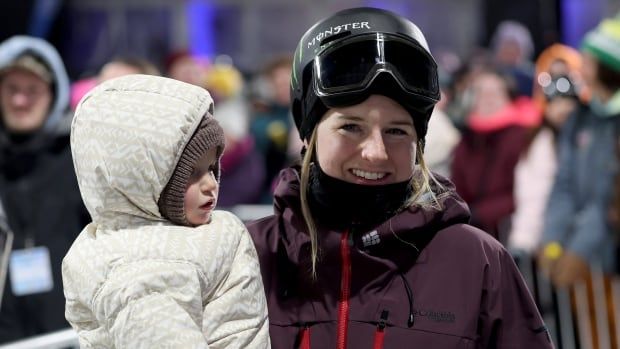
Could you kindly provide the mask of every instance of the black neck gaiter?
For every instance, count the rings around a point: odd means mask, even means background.
[[[412,189],[409,181],[383,185],[360,185],[340,180],[325,174],[318,164],[314,163],[310,169],[309,190],[310,206],[316,218],[317,224],[336,229],[343,229],[351,226],[357,230],[371,229],[396,214],[403,206],[411,194]]]

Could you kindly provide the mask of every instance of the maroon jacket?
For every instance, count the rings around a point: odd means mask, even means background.
[[[353,348],[358,349],[387,348],[552,348],[546,329],[527,289],[511,257],[500,244],[487,234],[466,224],[469,216],[465,205],[455,193],[442,200],[446,208],[442,211],[412,209],[404,211],[370,232],[353,234],[323,229],[319,231],[321,258],[317,268],[317,279],[314,283],[310,276],[310,243],[300,209],[298,174],[293,168],[282,171],[275,195],[275,215],[261,219],[248,225],[259,255],[268,304],[272,347],[276,349],[309,348]],[[425,236],[432,238],[416,260],[417,252],[412,243],[421,246]]]
[[[515,167],[528,142],[529,132],[527,128],[519,126],[510,126],[505,128],[489,132],[466,131],[454,151],[451,172],[451,178],[456,187],[458,193],[467,203],[472,211],[472,224],[497,237],[502,223],[508,221],[515,207],[513,192]]]

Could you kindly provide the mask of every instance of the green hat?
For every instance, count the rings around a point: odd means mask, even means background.
[[[616,15],[614,18],[606,19],[601,22],[595,29],[587,33],[582,43],[582,51],[587,52],[595,56],[600,63],[615,71],[620,72],[620,16]]]

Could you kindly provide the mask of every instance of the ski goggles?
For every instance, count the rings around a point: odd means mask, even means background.
[[[327,106],[336,106],[346,104],[346,98],[364,94],[380,74],[387,73],[397,82],[402,91],[415,102],[434,105],[440,98],[439,86],[437,74],[437,66],[431,55],[418,43],[396,35],[381,33],[371,33],[344,39],[319,53],[314,61],[314,87],[316,94]]]

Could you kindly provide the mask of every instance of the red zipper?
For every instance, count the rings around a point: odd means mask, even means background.
[[[347,230],[343,232],[341,239],[341,244],[340,249],[342,262],[341,279],[341,286],[340,297],[338,305],[337,342],[337,349],[346,349],[348,331],[349,313],[349,299],[350,293],[351,271],[350,248],[348,244],[349,235],[349,231]]]
[[[302,329],[300,335],[300,349],[311,349],[310,340],[310,329],[308,325],[305,325]]]
[[[388,317],[389,311],[387,310],[383,310],[381,314],[381,317],[379,323],[377,324],[377,328],[375,334],[373,349],[383,349],[385,333],[386,323]]]

